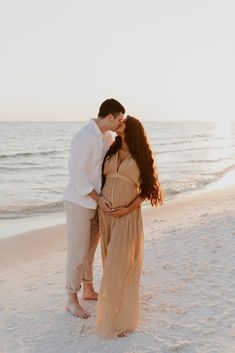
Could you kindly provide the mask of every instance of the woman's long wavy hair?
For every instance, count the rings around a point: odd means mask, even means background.
[[[141,198],[150,200],[152,206],[160,206],[163,202],[163,194],[158,177],[157,170],[150,146],[148,142],[146,134],[141,122],[137,119],[131,116],[127,116],[125,121],[124,140],[127,145],[130,152],[133,158],[136,162],[140,172],[140,196]],[[117,136],[105,156],[103,166],[103,171],[105,161],[108,159],[120,149],[122,144],[122,138],[119,136]],[[105,181],[104,174],[103,176],[103,186]]]

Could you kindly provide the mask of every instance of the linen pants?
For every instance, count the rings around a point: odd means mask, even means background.
[[[69,201],[64,201],[64,207],[66,216],[67,230],[67,251],[66,274],[66,288],[69,293],[77,293],[80,289],[82,282],[87,283],[92,283],[93,279],[93,264],[95,251],[97,247],[99,239],[99,228],[97,210],[95,209],[89,209]]]

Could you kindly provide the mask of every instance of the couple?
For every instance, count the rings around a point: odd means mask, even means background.
[[[77,295],[83,283],[83,299],[90,300],[98,300],[96,326],[97,334],[104,338],[110,338],[126,336],[136,328],[138,320],[139,304],[139,284],[142,264],[143,248],[143,229],[140,204],[145,200],[149,200],[154,207],[162,204],[163,198],[151,150],[143,127],[138,119],[128,116],[124,119],[125,109],[116,99],[108,99],[101,104],[97,119],[92,119],[90,123],[84,126],[72,139],[69,164],[70,180],[64,194],[64,204],[66,216],[68,238],[67,253],[66,286],[68,294],[67,308],[73,315],[86,319],[91,315],[80,305]],[[95,251],[100,237],[103,266],[103,275],[98,296],[93,287],[93,273],[92,269]],[[117,132],[114,142],[110,131]]]

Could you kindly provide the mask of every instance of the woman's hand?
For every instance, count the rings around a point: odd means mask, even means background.
[[[112,216],[116,218],[119,218],[128,214],[129,212],[128,207],[119,207],[112,210],[113,211],[108,211],[107,213]]]

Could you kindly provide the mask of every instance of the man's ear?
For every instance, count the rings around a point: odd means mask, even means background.
[[[113,114],[110,114],[105,117],[109,120],[109,121],[113,119]]]

